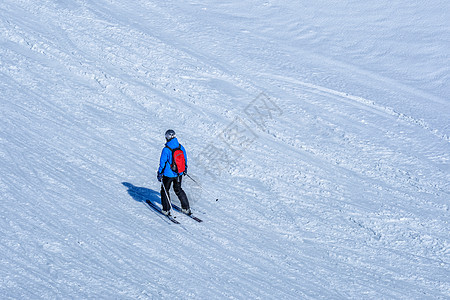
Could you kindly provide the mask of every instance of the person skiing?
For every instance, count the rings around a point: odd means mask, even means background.
[[[185,148],[179,143],[173,130],[169,129],[165,134],[166,142],[165,146],[162,150],[161,154],[159,167],[157,173],[157,178],[159,182],[162,182],[161,187],[161,201],[163,214],[170,215],[170,211],[171,207],[169,190],[173,182],[173,189],[181,204],[183,213],[190,215],[191,213],[189,202],[185,192],[184,191],[181,186],[182,176],[187,174],[187,158]]]

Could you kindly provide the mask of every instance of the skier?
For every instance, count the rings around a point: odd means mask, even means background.
[[[187,174],[187,161],[185,148],[179,143],[173,130],[170,129],[165,132],[166,143],[161,154],[159,168],[157,172],[157,178],[159,182],[162,182],[161,187],[161,196],[162,212],[166,215],[170,215],[170,209],[171,209],[169,192],[171,184],[173,183],[173,189],[181,203],[183,213],[190,215],[191,213],[189,202],[187,197],[181,186],[182,176]],[[177,157],[175,160],[173,156]]]

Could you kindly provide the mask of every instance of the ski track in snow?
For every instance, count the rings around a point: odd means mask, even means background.
[[[0,298],[5,299],[68,298],[135,299],[186,298],[219,299],[450,299],[449,221],[450,171],[448,56],[450,27],[446,2],[362,3],[283,4],[273,1],[182,3],[173,2],[77,1],[40,2],[7,0],[0,3],[0,117],[1,198],[0,231]],[[180,225],[170,224],[145,204],[145,198],[159,203],[159,188],[155,173],[163,145],[162,134],[168,128],[173,128],[188,150],[189,172],[203,185],[204,191],[186,177],[183,182],[195,213],[205,221],[200,224],[178,213]],[[213,149],[226,150],[214,170],[205,168],[205,154]]]

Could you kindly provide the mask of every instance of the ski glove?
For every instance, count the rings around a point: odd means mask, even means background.
[[[163,174],[158,172],[157,174],[157,178],[160,183],[162,180]]]

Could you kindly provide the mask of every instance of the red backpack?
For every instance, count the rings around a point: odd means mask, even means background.
[[[170,149],[172,153],[172,161],[171,166],[170,166],[172,171],[178,174],[183,173],[186,169],[186,162],[184,153],[181,149],[180,146],[174,149],[169,148],[171,147],[165,146]]]

